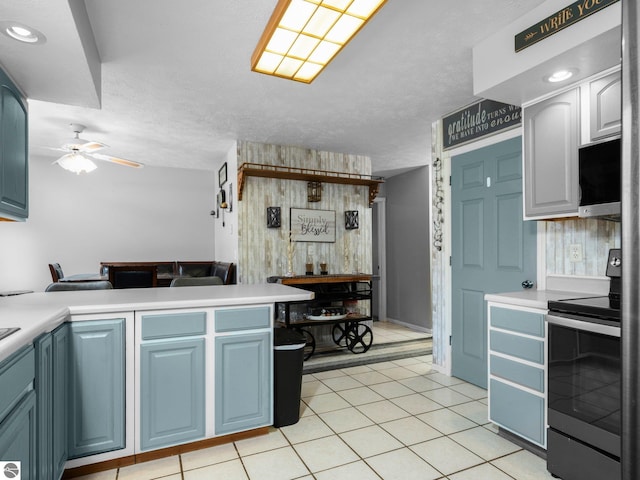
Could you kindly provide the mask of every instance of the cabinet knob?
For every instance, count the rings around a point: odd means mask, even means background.
[[[534,286],[534,282],[530,280],[526,280],[521,283],[523,289],[530,289]]]

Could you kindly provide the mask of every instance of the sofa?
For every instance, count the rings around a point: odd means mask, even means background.
[[[219,277],[224,285],[236,284],[235,269],[235,264],[230,262],[210,261],[161,261],[157,262],[100,262],[100,274],[108,278],[109,266],[125,266],[129,267],[142,266],[157,266],[157,282],[158,286],[169,286],[174,278],[183,277],[200,277],[215,276]]]

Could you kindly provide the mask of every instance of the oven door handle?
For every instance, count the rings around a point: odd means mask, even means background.
[[[620,327],[617,327],[590,322],[561,317],[548,314],[546,317],[549,324],[551,324],[584,331],[601,334],[614,337],[620,337]]]

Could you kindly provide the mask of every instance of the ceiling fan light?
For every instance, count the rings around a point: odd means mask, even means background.
[[[87,173],[91,172],[97,168],[96,164],[91,160],[81,154],[75,152],[63,156],[55,162],[61,167],[66,170],[70,171],[79,175],[79,174],[84,172]]]
[[[251,58],[251,70],[258,72],[307,83],[311,82],[333,58],[384,4],[387,0],[279,0]],[[302,66],[306,59],[321,66],[314,65]],[[326,47],[330,42],[331,48]]]

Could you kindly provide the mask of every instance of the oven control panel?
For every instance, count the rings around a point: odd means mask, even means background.
[[[622,258],[621,249],[610,249],[606,272],[606,275],[611,278],[620,278],[621,274]]]

